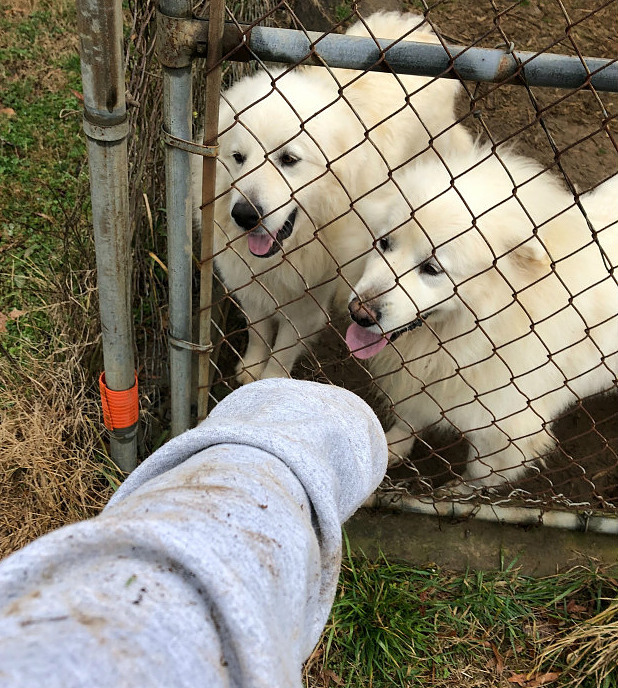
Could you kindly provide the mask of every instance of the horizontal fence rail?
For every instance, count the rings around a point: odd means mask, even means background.
[[[571,56],[520,51],[422,43],[409,40],[395,42],[379,39],[258,26],[245,26],[227,22],[224,29],[223,48],[225,59],[239,61],[256,59],[289,64],[325,66],[363,71],[385,71],[410,75],[459,78],[472,81],[492,83],[524,80],[530,86],[555,87],[569,89],[591,86],[600,91],[618,92],[618,60]],[[208,50],[208,20],[195,19],[174,21],[160,13],[161,39],[157,50],[162,63],[170,66],[198,57],[205,57]]]

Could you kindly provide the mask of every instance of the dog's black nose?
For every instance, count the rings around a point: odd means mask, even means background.
[[[381,316],[380,310],[367,303],[363,303],[357,296],[349,303],[348,307],[351,317],[357,324],[363,327],[369,327],[378,323]]]
[[[262,207],[258,204],[254,204],[247,200],[241,200],[234,204],[231,212],[231,216],[242,229],[249,231],[253,229],[259,225],[262,217]]]

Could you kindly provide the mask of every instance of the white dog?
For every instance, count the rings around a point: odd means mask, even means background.
[[[454,102],[461,85],[452,80],[353,72],[313,67],[290,70],[261,71],[236,83],[221,96],[215,239],[215,264],[228,290],[240,306],[249,323],[248,348],[237,369],[237,379],[244,384],[254,379],[289,375],[295,362],[329,321],[329,312],[339,286],[345,286],[343,308],[348,291],[360,273],[363,260],[356,260],[370,249],[374,240],[354,209],[354,202],[387,179],[388,171],[428,148],[430,136],[434,147],[442,151],[471,147],[471,137],[461,125],[455,125]],[[374,36],[395,37],[406,35],[413,40],[438,41],[417,15],[390,12],[373,14],[366,22]],[[358,23],[348,33],[366,36],[365,25]]]
[[[381,192],[381,198],[365,211],[379,240],[348,305],[354,322],[348,329],[346,342],[358,358],[367,358],[370,371],[391,402],[396,421],[387,435],[393,453],[404,457],[412,448],[415,432],[434,427],[453,427],[467,438],[470,448],[463,482],[452,486],[456,492],[513,481],[556,442],[549,425],[567,406],[584,397],[615,389],[618,366],[618,284],[613,270],[618,266],[618,176],[581,197],[591,228],[571,195],[552,175],[533,162],[508,152],[495,155],[488,149],[476,149],[449,162],[450,174],[442,163],[430,161],[406,170],[396,179],[406,198],[395,190]]]

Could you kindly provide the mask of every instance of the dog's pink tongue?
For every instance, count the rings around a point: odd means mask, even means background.
[[[251,253],[257,256],[263,256],[269,252],[274,242],[274,238],[267,233],[263,233],[257,234],[251,231],[248,235],[248,246]]]
[[[349,327],[346,333],[346,342],[350,350],[355,357],[359,359],[367,359],[375,355],[387,345],[389,334],[376,333],[360,326],[356,323],[352,323]]]

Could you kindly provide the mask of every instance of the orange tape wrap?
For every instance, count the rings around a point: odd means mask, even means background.
[[[137,373],[135,376],[135,381],[134,386],[126,390],[118,391],[111,390],[107,387],[105,381],[105,372],[100,374],[99,383],[104,423],[107,429],[111,431],[126,429],[131,427],[137,423],[139,414],[138,387]]]

